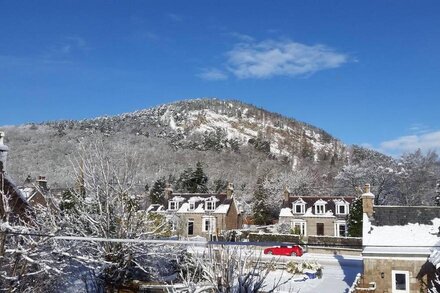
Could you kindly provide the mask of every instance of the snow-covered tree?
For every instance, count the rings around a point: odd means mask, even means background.
[[[440,164],[438,156],[435,151],[431,151],[424,154],[420,149],[412,153],[403,154],[399,161],[400,171],[398,181],[398,192],[395,199],[396,203],[406,205],[416,205],[425,204],[429,205],[434,203],[435,195],[436,181],[440,175]]]
[[[164,193],[163,195],[166,186],[166,182],[164,177],[157,179],[154,183],[152,188],[151,189],[149,194],[151,203],[154,204],[163,204],[164,202]]]
[[[106,147],[101,143],[92,143],[94,144],[83,145],[73,162],[76,173],[80,175],[84,186],[79,189],[85,192],[72,191],[75,203],[72,208],[64,211],[63,222],[63,230],[64,234],[75,236],[86,236],[92,238],[119,239],[146,239],[160,235],[165,235],[169,234],[168,225],[164,218],[153,218],[139,208],[140,198],[135,195],[136,173],[139,164],[135,154],[123,153],[117,158],[108,156]],[[106,283],[111,282],[116,285],[124,283],[134,271],[138,274],[145,272],[141,279],[152,279],[156,278],[148,264],[153,261],[150,252],[160,248],[134,242],[127,243],[121,242],[102,242],[84,241],[81,245],[60,247],[62,255],[77,259],[94,270]],[[167,253],[173,253],[172,249]],[[82,254],[81,258],[76,257]]]
[[[362,237],[362,225],[363,213],[362,198],[359,196],[352,202],[347,220],[348,230],[348,236],[353,237]]]
[[[276,292],[283,285],[291,281],[294,276],[286,272],[286,278],[282,279],[282,275],[268,282],[268,276],[275,267],[275,258],[268,262],[262,262],[261,255],[256,257],[254,249],[227,246],[220,249],[210,247],[208,252],[200,256],[192,254],[187,254],[181,261],[180,277],[190,292],[196,292],[241,293]],[[289,291],[294,292],[294,287]]]

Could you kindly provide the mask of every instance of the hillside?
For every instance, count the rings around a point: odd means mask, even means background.
[[[184,169],[195,166],[196,162],[201,161],[213,189],[215,180],[232,181],[242,192],[250,193],[257,177],[270,173],[274,176],[307,166],[314,166],[327,176],[326,180],[330,181],[348,158],[350,148],[320,128],[237,101],[227,101],[215,99],[196,99],[177,102],[148,109],[114,116],[78,121],[57,121],[45,123],[16,126],[0,127],[7,133],[6,142],[10,148],[8,171],[20,183],[29,175],[33,177],[44,175],[48,177],[49,184],[54,187],[71,186],[75,181],[71,165],[80,141],[103,140],[110,149],[113,156],[119,156],[123,153],[133,152],[139,161],[138,178],[140,189],[147,184],[151,186],[154,181],[161,177],[177,177]],[[362,153],[363,149],[357,149]]]

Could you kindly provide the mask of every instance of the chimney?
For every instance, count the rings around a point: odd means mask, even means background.
[[[369,216],[367,217],[372,217],[374,212],[373,210],[374,194],[371,193],[370,188],[370,184],[365,184],[365,188],[364,192],[361,197],[362,199],[363,213],[365,213]]]
[[[234,190],[234,186],[233,183],[228,183],[227,189],[226,192],[227,198],[230,199],[232,198]]]
[[[284,187],[283,196],[283,200],[286,204],[290,201],[289,200],[290,191],[289,191],[287,186]]]
[[[0,172],[4,172],[6,171],[6,167],[7,155],[9,149],[8,148],[5,144],[4,146],[4,141],[5,133],[1,131],[0,132]]]
[[[166,186],[164,190],[164,196],[166,201],[168,201],[171,197],[173,193],[173,191],[172,187],[170,183],[166,183]]]
[[[38,176],[38,179],[36,181],[38,186],[42,191],[46,191],[48,190],[46,177],[44,176]]]

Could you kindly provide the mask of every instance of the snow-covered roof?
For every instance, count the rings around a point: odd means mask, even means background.
[[[344,199],[335,199],[333,200],[336,205],[346,205],[350,203],[348,202]]]
[[[311,207],[307,208],[307,209],[304,215],[305,216],[314,216],[313,212],[312,211],[312,207]]]
[[[196,209],[191,210],[190,208],[190,204],[188,203],[183,203],[177,212],[178,213],[203,213],[205,212],[203,208],[203,204],[199,204]]]
[[[163,208],[163,206],[159,204],[152,204],[147,208],[146,212],[154,211],[158,212],[156,211],[161,211]]]
[[[213,212],[216,214],[226,214],[228,211],[230,207],[230,205],[226,204],[222,204],[217,207],[217,209]]]
[[[192,197],[187,201],[191,202],[195,202],[193,203],[204,200],[204,198],[198,196],[194,196]]]
[[[279,217],[294,217],[290,208],[282,208],[280,211]]]
[[[413,256],[420,255],[425,256],[430,255],[436,246],[440,245],[439,229],[440,225],[440,218],[431,219],[431,224],[409,223],[405,225],[391,225],[375,226],[365,213],[363,216],[363,242],[364,248],[363,253],[364,255],[373,254],[386,254],[409,255]]]
[[[170,200],[173,201],[177,202],[181,202],[185,201],[185,198],[180,196],[175,196]]]
[[[176,212],[181,213],[188,212],[189,210],[189,203],[183,203],[180,207],[178,211]]]
[[[216,202],[220,201],[217,197],[213,196],[210,197],[205,199],[205,201],[211,201]]]
[[[305,204],[306,202],[301,198],[297,199],[297,200],[292,203],[294,204]]]
[[[327,201],[325,201],[321,199],[320,199],[316,201],[315,204],[316,205],[325,204],[323,205],[327,204]]]

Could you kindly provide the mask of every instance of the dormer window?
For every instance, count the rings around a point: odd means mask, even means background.
[[[338,204],[336,213],[339,214],[347,214],[347,209],[346,205],[339,205]]]
[[[179,206],[179,202],[175,201],[169,201],[169,210],[175,211],[178,210]]]
[[[293,208],[292,210],[294,214],[303,214],[305,213],[305,209],[306,205],[305,201],[300,198],[294,202],[293,203]]]
[[[211,200],[207,200],[206,203],[206,210],[209,211],[214,211],[215,209],[215,202]]]
[[[326,204],[328,203],[321,199],[319,200],[314,204],[315,208],[315,214],[319,215],[321,214],[325,214],[326,210]]]
[[[315,205],[315,213],[318,214],[324,214],[325,212],[325,205],[323,204],[317,204],[319,205]]]
[[[216,202],[220,201],[214,196],[212,196],[210,197],[205,199],[205,211],[214,211],[216,208]]]
[[[189,202],[189,210],[191,211],[195,209],[195,204],[196,206],[195,202]]]
[[[349,203],[344,200],[339,200],[335,201],[335,207],[336,211],[335,211],[337,215],[347,215],[349,211]]]

